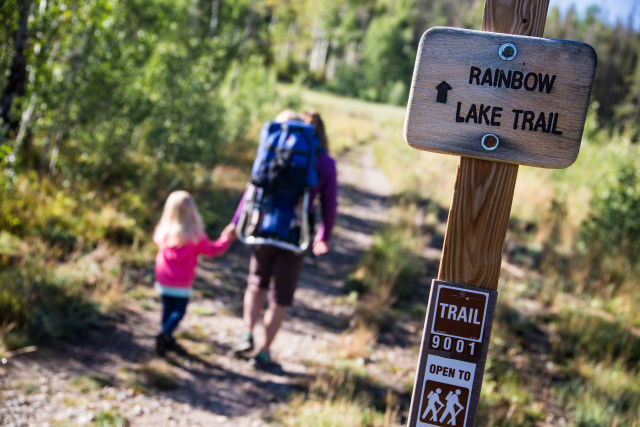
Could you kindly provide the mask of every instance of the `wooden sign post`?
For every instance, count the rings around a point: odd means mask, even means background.
[[[429,30],[423,35],[416,61],[404,131],[405,140],[414,148],[461,156],[449,216],[438,277],[432,285],[408,422],[408,426],[474,426],[497,295],[497,287],[503,249],[519,164],[561,169],[573,163],[578,153],[596,61],[594,49],[584,43],[542,39],[549,0],[486,0],[481,32],[441,27]]]

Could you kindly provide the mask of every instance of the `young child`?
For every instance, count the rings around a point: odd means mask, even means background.
[[[190,194],[185,191],[175,191],[169,195],[164,207],[161,219],[155,229],[153,238],[159,249],[156,257],[155,270],[156,281],[155,288],[161,295],[163,308],[162,317],[162,331],[156,338],[156,350],[159,355],[164,355],[167,349],[175,345],[173,333],[186,312],[186,308],[189,298],[192,293],[192,285],[199,254],[214,257],[219,255],[226,251],[235,236],[233,226],[227,226],[215,242],[210,241],[204,231],[203,223],[194,201]]]

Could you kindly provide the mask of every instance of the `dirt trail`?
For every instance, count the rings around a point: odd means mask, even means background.
[[[153,351],[153,337],[158,328],[159,302],[151,292],[127,300],[125,312],[105,330],[94,331],[78,342],[61,344],[55,348],[42,348],[33,354],[12,358],[5,367],[2,389],[4,405],[0,405],[0,425],[84,424],[119,414],[132,425],[267,426],[265,418],[279,405],[285,404],[292,393],[303,389],[309,381],[309,366],[321,364],[329,365],[334,355],[333,351],[352,314],[352,306],[336,303],[346,278],[370,243],[373,232],[387,221],[386,201],[391,191],[385,176],[375,168],[372,151],[366,147],[358,147],[339,157],[339,216],[329,255],[318,258],[307,257],[294,304],[273,346],[274,358],[281,363],[282,371],[271,373],[257,371],[247,362],[228,355],[238,332],[242,330],[241,309],[249,251],[238,243],[225,257],[200,262],[195,296],[189,306],[188,313],[180,327],[183,343],[190,356],[170,356],[165,360],[157,358]],[[371,358],[371,368],[387,381],[397,380],[404,387],[403,376],[415,368],[415,349],[405,349],[379,344]],[[394,365],[393,372],[384,370],[385,363]],[[259,327],[257,341],[261,341],[262,331]]]

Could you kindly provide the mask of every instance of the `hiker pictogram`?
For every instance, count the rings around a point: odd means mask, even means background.
[[[469,392],[468,388],[457,385],[442,383],[437,381],[427,380],[425,385],[419,420],[421,425],[450,427],[448,426],[462,426],[465,422]]]
[[[459,402],[458,396],[462,393],[460,389],[456,389],[455,393],[449,391],[449,392],[446,398],[447,404],[444,412],[440,420],[441,423],[447,419],[447,416],[449,416],[449,420],[448,424],[455,426],[456,424],[456,417],[460,412],[464,410],[464,406],[462,406]]]
[[[421,418],[426,418],[431,413],[430,421],[438,421],[438,413],[445,405],[440,401],[439,396],[441,393],[441,389],[437,388],[435,392],[434,391],[430,391],[427,397],[428,399],[428,405],[423,414]]]

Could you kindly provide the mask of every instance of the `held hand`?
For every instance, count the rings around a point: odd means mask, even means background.
[[[312,250],[314,255],[319,256],[324,254],[328,252],[329,248],[327,243],[324,241],[320,239],[315,239],[313,244],[313,248]]]
[[[230,222],[223,230],[221,234],[221,237],[229,239],[231,241],[235,241],[237,237],[236,235],[235,228],[236,228],[235,224],[231,223]]]

